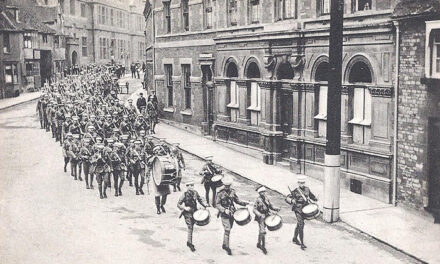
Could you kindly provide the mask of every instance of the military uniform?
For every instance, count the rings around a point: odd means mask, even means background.
[[[265,247],[265,242],[266,226],[265,221],[266,217],[270,215],[270,210],[277,211],[279,211],[279,209],[275,208],[265,194],[264,194],[266,190],[264,186],[262,186],[257,189],[257,191],[259,194],[254,204],[254,208],[253,211],[255,215],[255,221],[257,221],[259,226],[259,233],[258,237],[257,248],[259,248],[264,252],[262,253],[267,254],[267,251]]]
[[[289,194],[286,199],[287,202],[292,205],[292,211],[294,211],[297,219],[297,227],[296,225],[294,236],[292,240],[295,243],[300,245],[303,249],[305,248],[304,241],[304,216],[302,211],[303,207],[309,203],[309,199],[314,201],[318,201],[315,196],[308,187],[304,186],[305,187],[298,187]],[[297,238],[299,234],[301,242],[299,242]]]
[[[177,188],[180,192],[181,190],[180,185],[182,178],[182,170],[186,169],[185,168],[185,162],[182,154],[180,150],[175,147],[171,152],[171,156],[176,160],[178,168],[177,169],[176,181],[173,186],[174,187],[174,191],[175,193]]]
[[[230,254],[231,254],[229,246],[229,238],[231,230],[233,226],[234,220],[233,215],[236,210],[234,203],[244,206],[246,206],[248,203],[239,199],[234,189],[230,188],[224,188],[220,190],[217,196],[215,204],[219,212],[224,230],[223,248]],[[228,184],[225,182],[224,180],[224,184]]]
[[[145,182],[145,176],[144,178],[145,170],[145,153],[140,149],[132,149],[129,154],[130,165],[135,181],[136,195],[142,194],[143,195],[144,194],[143,189],[142,189]],[[141,177],[139,183],[139,176]]]
[[[210,190],[212,191],[213,195],[212,204],[214,205],[216,198],[216,191],[217,185],[213,184],[211,180],[213,176],[223,173],[221,172],[223,171],[214,166],[211,162],[207,162],[204,166],[199,174],[203,176],[202,183],[204,184],[205,192],[205,197],[208,204],[210,200],[209,198],[209,194]]]
[[[188,246],[194,251],[194,247],[192,243],[192,238],[194,226],[194,220],[193,213],[198,210],[197,209],[197,202],[198,202],[205,208],[207,207],[196,190],[186,190],[179,199],[177,205],[180,210],[182,210],[182,215],[184,216],[185,222],[188,228],[187,243]],[[190,209],[188,210],[185,209]]]
[[[84,173],[85,177],[86,187],[88,189],[90,188],[89,184],[90,164],[90,159],[92,154],[91,151],[90,147],[86,140],[80,150],[80,155],[82,163]],[[92,184],[92,181],[90,181],[90,184]]]

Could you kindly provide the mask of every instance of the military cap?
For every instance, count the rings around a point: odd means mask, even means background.
[[[134,144],[138,144],[136,145],[142,144],[142,141],[138,140],[134,141]]]
[[[306,179],[306,176],[300,175],[297,177],[297,182],[300,183],[305,183]]]
[[[191,180],[185,183],[186,186],[193,185],[195,184],[194,181]]]
[[[223,184],[226,185],[232,185],[233,181],[233,179],[229,176],[225,176],[222,180]]]
[[[73,138],[78,139],[80,138],[80,135],[78,134],[73,134]]]

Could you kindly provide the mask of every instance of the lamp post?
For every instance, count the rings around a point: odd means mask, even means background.
[[[330,15],[329,59],[328,85],[327,124],[327,138],[325,159],[324,180],[324,194],[323,217],[325,221],[330,223],[338,221],[339,217],[340,193],[340,156],[341,134],[341,100],[342,78],[342,61],[343,39],[343,22],[344,0],[331,0]]]

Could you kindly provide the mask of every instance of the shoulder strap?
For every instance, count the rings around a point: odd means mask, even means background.
[[[308,200],[300,188],[299,187],[297,188],[301,195],[305,201],[309,201]]]

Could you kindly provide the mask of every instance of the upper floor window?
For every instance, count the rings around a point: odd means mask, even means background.
[[[426,75],[428,77],[436,78],[440,78],[440,29],[434,29],[430,32],[427,32],[427,38],[428,43],[427,50],[427,58],[430,58],[427,60],[427,64],[425,68],[427,68]],[[440,27],[440,22],[439,25]]]
[[[5,83],[14,84],[18,83],[18,72],[17,65],[15,64],[5,64],[4,68],[5,70]]]
[[[296,18],[297,16],[297,0],[275,0],[274,4],[275,10],[275,21],[277,21],[292,18]]]
[[[44,43],[48,43],[48,38],[47,34],[43,34],[42,37],[43,44]]]
[[[352,8],[353,12],[364,11],[371,10],[372,8],[372,0],[353,0],[352,3]]]
[[[164,15],[164,21],[166,33],[171,33],[171,17],[170,6],[170,2],[163,2],[164,7],[163,11]]]
[[[110,11],[110,22],[111,26],[114,26],[114,11],[112,8]]]
[[[10,51],[10,41],[9,37],[10,37],[9,33],[5,32],[3,32],[3,52],[5,53],[9,53]]]
[[[332,0],[318,0],[318,14],[321,15],[325,15],[330,13],[330,1]],[[356,1],[358,0],[353,0]]]
[[[24,33],[24,48],[32,48],[33,44],[32,46],[32,33],[28,32]]]
[[[87,41],[87,37],[82,37],[82,55],[83,57],[87,57],[88,55]]]
[[[248,11],[249,23],[259,23],[260,17],[259,12],[259,8],[260,0],[249,0]]]
[[[75,0],[70,0],[70,13],[71,15],[75,15]]]
[[[81,14],[81,17],[86,17],[86,5],[83,3],[81,3],[81,12],[80,10]]]
[[[210,29],[213,27],[213,15],[212,4],[212,0],[204,0],[204,14],[205,28]]]
[[[226,0],[228,1],[227,8],[228,20],[228,24],[229,26],[233,26],[237,25],[237,15],[238,9],[237,4],[237,0]]]
[[[189,31],[189,3],[188,5],[189,0],[182,0],[182,23],[184,31]]]

